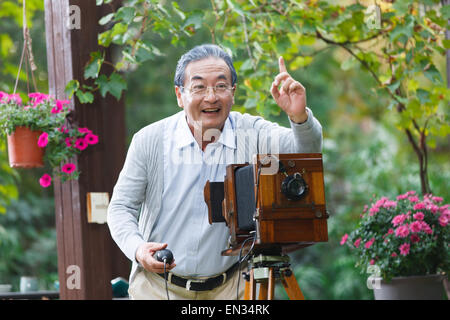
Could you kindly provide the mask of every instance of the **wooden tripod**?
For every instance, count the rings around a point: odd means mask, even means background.
[[[288,256],[272,256],[260,255],[253,258],[250,264],[250,269],[248,273],[244,275],[245,281],[245,287],[244,300],[256,300],[256,284],[260,283],[258,300],[273,300],[274,296],[275,280],[279,277],[290,300],[304,300],[304,297],[295,277],[290,267]]]

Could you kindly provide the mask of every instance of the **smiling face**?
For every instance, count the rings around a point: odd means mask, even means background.
[[[222,130],[226,120],[234,103],[234,95],[235,87],[231,88],[232,82],[230,70],[225,61],[219,58],[210,57],[201,60],[190,62],[185,69],[184,90],[179,87],[175,87],[175,92],[177,97],[178,105],[185,110],[188,125],[194,135],[194,129],[201,129],[202,134],[207,130],[212,128]],[[222,87],[230,88],[222,92],[215,92],[210,88],[207,89],[206,94],[197,94],[192,91],[197,89],[208,87]]]

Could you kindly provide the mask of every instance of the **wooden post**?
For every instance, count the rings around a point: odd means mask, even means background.
[[[61,183],[57,178],[54,184],[58,257],[58,268],[61,299],[112,299],[112,292],[110,281],[117,276],[128,278],[130,267],[130,263],[117,247],[111,238],[106,224],[91,224],[87,222],[87,213],[86,196],[88,192],[108,192],[111,196],[113,188],[125,159],[125,116],[123,100],[118,102],[111,95],[103,99],[100,95],[96,95],[93,105],[81,105],[75,97],[71,104],[76,120],[80,127],[88,127],[99,136],[99,144],[87,149],[73,161],[81,172],[80,180]],[[98,21],[106,12],[108,6],[96,7],[96,1],[70,0],[45,0],[45,13],[49,91],[59,99],[66,99],[64,90],[68,81],[75,79],[83,83],[83,69],[89,59],[90,52],[98,50],[97,37],[101,30]],[[71,29],[68,23],[69,7],[80,13],[80,27]]]

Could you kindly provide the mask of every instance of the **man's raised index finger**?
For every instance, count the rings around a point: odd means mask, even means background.
[[[284,72],[288,72],[287,71],[284,60],[282,56],[280,56],[279,59],[279,69],[280,73]]]

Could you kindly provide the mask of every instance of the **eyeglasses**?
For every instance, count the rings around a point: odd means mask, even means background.
[[[188,90],[191,94],[199,97],[202,96],[206,96],[207,93],[209,89],[213,89],[212,90],[215,95],[222,95],[226,93],[233,88],[231,87],[230,87],[226,84],[218,84],[215,86],[211,86],[213,87],[201,85],[194,85],[194,86],[190,88],[185,88],[187,87],[180,86],[180,88],[184,90],[184,89]]]

